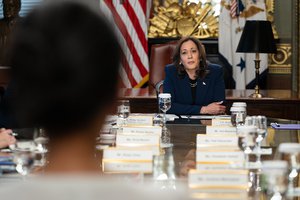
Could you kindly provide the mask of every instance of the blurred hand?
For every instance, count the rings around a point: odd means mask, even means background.
[[[184,158],[184,159],[180,166],[179,175],[183,177],[186,177],[187,176],[190,169],[195,169],[196,167],[196,149],[191,149]]]
[[[0,131],[0,148],[3,148],[8,146],[12,144],[15,144],[16,140],[14,136],[11,135],[12,131],[13,130],[1,128]]]
[[[219,102],[214,102],[206,106],[203,106],[200,111],[200,114],[211,114],[215,115],[220,114],[225,114],[226,108],[226,106],[222,105],[220,105],[224,102],[223,101]]]
[[[185,177],[187,176],[190,169],[195,169],[196,167],[196,162],[193,160],[186,160],[182,162],[179,172],[179,174],[181,177]]]

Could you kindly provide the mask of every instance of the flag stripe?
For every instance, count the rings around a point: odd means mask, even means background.
[[[232,0],[231,3],[230,10],[230,14],[232,18],[233,16],[233,18],[237,16],[237,0]]]
[[[145,17],[147,12],[146,4],[147,6],[146,2],[148,1],[144,0],[139,0],[139,2],[142,7],[142,12],[143,10]]]
[[[134,62],[139,66],[140,66],[139,70],[142,76],[145,76],[148,72],[141,61],[140,57],[138,54],[133,41],[132,40],[125,25],[125,24],[112,3],[108,1],[106,1],[106,3],[110,9],[113,14],[115,21],[118,27],[125,39],[130,51],[134,59]]]
[[[129,0],[129,2],[134,11],[135,12],[138,19],[141,27],[144,32],[145,37],[147,38],[147,34],[148,26],[147,21],[148,17],[147,16],[143,11],[142,9],[143,9],[140,3],[135,0]],[[145,1],[144,4],[145,5],[146,5]]]
[[[143,66],[147,71],[147,73],[149,68],[148,65],[148,56],[146,51],[143,47],[140,40],[139,41],[138,36],[135,30],[135,23],[134,25],[128,15],[128,12],[124,9],[125,8],[118,3],[117,4],[113,4],[120,18],[119,18],[124,26],[126,33],[125,31],[126,36],[130,37],[131,40],[133,44],[132,46],[128,45],[130,51],[135,51],[140,59],[137,61],[141,61],[142,63],[142,65],[135,60],[137,66],[138,66],[142,69]],[[118,0],[114,0],[115,3]],[[143,72],[142,75],[143,76],[144,76]],[[121,29],[121,27],[118,28]]]
[[[129,70],[130,68],[130,73],[132,73],[134,77],[134,78],[138,83],[141,79],[142,80],[143,77],[141,77],[140,73],[132,55],[128,49],[127,42],[126,44],[126,40],[123,36],[119,29],[116,29],[117,34],[118,32],[119,38],[119,43],[122,45],[120,45],[123,52],[123,55],[125,55],[126,61],[127,63],[128,61]]]
[[[147,8],[147,1],[131,0],[127,0],[122,2],[118,0],[104,0],[100,2],[100,7],[108,17],[115,26],[114,27],[117,36],[122,50],[123,58],[122,62],[122,66],[120,70],[120,74],[123,85],[127,87],[140,87],[144,83],[148,76],[149,68],[148,54],[147,31],[147,20],[145,12]]]
[[[128,64],[126,57],[123,55],[122,56],[122,64],[125,71],[127,75],[127,77],[131,85],[136,85],[137,83],[134,78],[132,74],[132,72]]]
[[[137,82],[143,81],[143,77],[141,77],[140,73],[138,70],[138,68],[133,60],[132,54],[131,53],[128,49],[128,47],[126,41],[124,37],[118,28],[115,28],[116,34],[117,35],[119,36],[118,39],[119,42],[124,55],[127,60],[128,64],[130,68],[129,72],[134,76],[134,78],[136,81]],[[109,8],[104,4],[102,8],[102,10],[106,13],[109,18],[112,13],[110,11],[109,13]],[[134,85],[129,85],[125,83],[123,84],[131,87],[134,87]],[[126,73],[122,73],[122,76],[126,76],[127,77]],[[125,72],[124,70],[121,72]],[[122,81],[124,79],[123,77]],[[126,82],[129,83],[129,81]]]
[[[129,3],[123,4],[123,5],[128,14],[128,16],[132,23],[132,24],[136,25],[134,27],[139,39],[142,44],[143,48],[147,51],[148,48],[146,47],[148,46],[146,38],[143,30],[141,26],[138,18],[132,7]]]

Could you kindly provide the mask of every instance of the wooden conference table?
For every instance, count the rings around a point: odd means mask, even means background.
[[[158,170],[155,161],[155,157],[153,163],[153,172],[150,174],[145,174],[146,179],[155,180],[155,173],[158,171],[165,170],[164,172],[168,175],[174,173],[176,177],[175,181],[171,180],[170,182],[167,181],[161,182],[163,188],[178,187],[183,185],[188,188],[188,169],[196,169],[196,157],[195,153],[196,147],[196,140],[197,134],[206,134],[206,126],[211,124],[211,120],[197,120],[179,119],[172,122],[168,122],[167,126],[168,130],[168,135],[170,138],[170,142],[174,146],[166,148],[162,148],[162,154],[163,158],[164,166]],[[300,137],[300,130],[276,130],[268,126],[268,133],[266,139],[265,145],[262,147],[265,148],[272,149],[272,155],[262,155],[261,158],[263,160],[274,160],[280,159],[280,155],[277,148],[278,148],[279,144],[284,143],[290,142],[299,143]],[[272,118],[268,118],[268,124],[275,122],[282,124],[300,124],[299,120],[298,121]],[[249,174],[254,173],[258,173],[257,168],[252,171],[250,170]],[[256,155],[251,155],[250,160],[254,160]],[[260,191],[258,195],[262,195]]]
[[[206,125],[211,125],[211,120],[197,120],[193,119],[192,121],[184,120],[167,123],[167,127],[170,132],[171,138],[171,143],[174,143],[173,149],[175,161],[177,163],[176,168],[177,173],[180,171],[179,164],[187,158],[186,156],[192,156],[188,155],[190,150],[196,149],[196,138],[197,134],[206,134]],[[273,149],[273,154],[266,156],[262,155],[262,159],[279,159],[279,153],[277,152],[277,148],[281,142],[282,143],[290,142],[299,143],[300,141],[300,130],[276,130],[270,127],[270,123],[275,122],[285,124],[300,124],[300,121],[272,118],[268,118],[268,134],[266,138],[265,137],[266,143],[265,147]]]
[[[226,99],[225,104],[227,107],[227,113],[230,113],[229,110],[233,102],[242,101],[247,103],[247,111],[249,115],[264,115],[268,117],[287,119],[300,120],[300,99],[296,93],[289,90],[260,90],[264,97],[259,99],[250,98],[249,95],[255,92],[252,90],[237,90],[227,89],[226,92]],[[129,99],[131,107],[131,112],[136,113],[153,113],[157,112],[157,103],[156,94],[155,90],[147,88],[131,88],[127,89],[121,89],[119,95],[120,99]]]
[[[211,125],[211,120],[195,120],[191,121],[182,119],[177,121],[168,123],[167,127],[170,132],[171,142],[174,146],[172,148],[172,154],[174,158],[175,167],[175,171],[177,179],[187,183],[185,184],[188,185],[188,173],[187,175],[188,170],[197,167],[192,164],[196,164],[195,152],[196,146],[196,138],[197,134],[206,134],[206,125]],[[288,142],[299,143],[300,141],[300,130],[276,130],[270,127],[270,123],[275,122],[282,124],[300,124],[299,121],[280,119],[272,118],[268,118],[268,133],[266,137],[262,148],[272,148],[272,155],[262,155],[261,158],[263,160],[276,160],[280,159],[280,153],[278,152],[278,148],[279,144]],[[250,155],[250,160],[254,161],[257,157],[254,155]],[[249,177],[251,173],[258,173],[257,169],[255,170],[249,170]],[[259,195],[261,199],[264,199],[262,193],[258,192],[259,193],[254,195]]]
[[[193,166],[189,166],[189,163],[195,162],[196,138],[197,134],[205,134],[206,130],[206,126],[210,124],[212,120],[196,120],[180,119],[168,123],[167,126],[169,133],[170,138],[170,142],[173,146],[165,149],[164,153],[172,156],[172,165],[176,178],[175,185],[178,180],[180,184],[184,183],[187,187],[188,183],[187,174],[189,168],[193,168]],[[276,130],[268,126],[268,134],[266,138],[266,142],[267,146],[263,146],[263,148],[272,148],[273,152],[272,155],[262,155],[262,160],[279,159],[279,154],[277,148],[280,143],[289,142],[294,142],[299,143],[300,137],[300,130]],[[300,124],[300,121],[282,119],[268,118],[268,125],[272,122],[291,124]],[[153,173],[145,176],[150,178],[152,178]],[[171,160],[165,159],[168,163]],[[154,165],[153,171],[156,170]]]

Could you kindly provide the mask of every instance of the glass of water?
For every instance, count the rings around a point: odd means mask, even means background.
[[[279,151],[281,155],[281,159],[287,161],[289,165],[288,180],[289,180],[288,189],[289,193],[292,194],[293,194],[295,189],[294,185],[298,185],[299,178],[300,164],[300,144],[298,143],[281,143],[279,146]]]
[[[47,153],[48,151],[47,145],[49,140],[47,135],[44,129],[40,128],[36,128],[34,134],[34,142],[36,146],[36,151],[39,153]]]
[[[35,155],[35,145],[33,141],[17,141],[17,142],[13,151],[13,160],[16,165],[16,171],[23,176],[23,180],[25,180],[25,178],[31,171],[34,165]]]
[[[163,128],[166,128],[166,113],[171,107],[171,94],[167,93],[162,93],[158,95],[159,99],[159,107],[161,111],[162,111],[164,115],[163,116]]]
[[[257,134],[255,151],[256,153],[256,162],[257,164],[261,165],[261,144],[264,138],[266,137],[267,133],[267,118],[264,116],[247,116],[245,120],[245,125],[249,125],[254,126],[257,128]]]
[[[288,181],[287,178],[288,168],[288,164],[286,161],[276,160],[271,160],[269,161],[263,161],[262,164],[262,170],[261,187],[263,191],[267,194],[269,200],[270,199],[279,200],[284,199],[285,193],[286,195]]]
[[[118,101],[117,110],[118,120],[118,124],[122,125],[126,125],[126,121],[129,116],[130,112],[130,105],[129,100],[120,100]]]
[[[238,145],[240,149],[244,152],[245,158],[245,168],[248,168],[249,166],[249,155],[255,147],[257,135],[257,128],[253,126],[249,126],[243,125],[245,126],[237,126]]]

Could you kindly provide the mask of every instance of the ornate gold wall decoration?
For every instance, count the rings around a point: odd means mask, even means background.
[[[159,5],[159,0],[153,0],[154,10],[154,16],[149,20],[150,22],[148,37],[150,38],[161,37],[178,37],[190,35],[194,36],[198,38],[204,38],[217,37],[218,23],[218,18],[212,14],[214,14],[212,5],[208,2],[203,5],[200,1],[197,5],[196,3],[191,3],[187,0],[183,0],[181,5],[178,0],[165,0],[163,5]]]
[[[291,53],[292,47],[291,49],[291,44],[277,44],[277,53],[275,54],[270,55],[269,63],[269,74],[291,74],[291,57],[292,51]]]
[[[272,27],[275,40],[276,39],[278,39],[279,38],[276,29],[274,22],[275,3],[274,0],[266,0],[266,4],[267,16],[267,20],[271,22],[272,23]]]
[[[190,35],[194,36],[198,38],[214,38],[218,37],[218,16],[214,16],[214,9],[211,0],[207,0],[203,5],[200,0],[198,4],[192,2],[192,3],[188,0],[182,0],[182,4],[180,0],[164,0],[161,6],[160,0],[159,0],[153,0],[153,17],[150,19],[148,36],[149,38],[164,37],[178,37]],[[272,22],[274,36],[278,39],[278,35],[274,25],[274,0],[266,0],[266,5],[267,19]],[[241,14],[241,17],[249,17],[255,15],[256,13],[265,11],[260,8],[256,7],[255,4],[251,4],[249,8],[245,9]],[[230,5],[221,0],[221,4],[227,9],[230,9]]]

